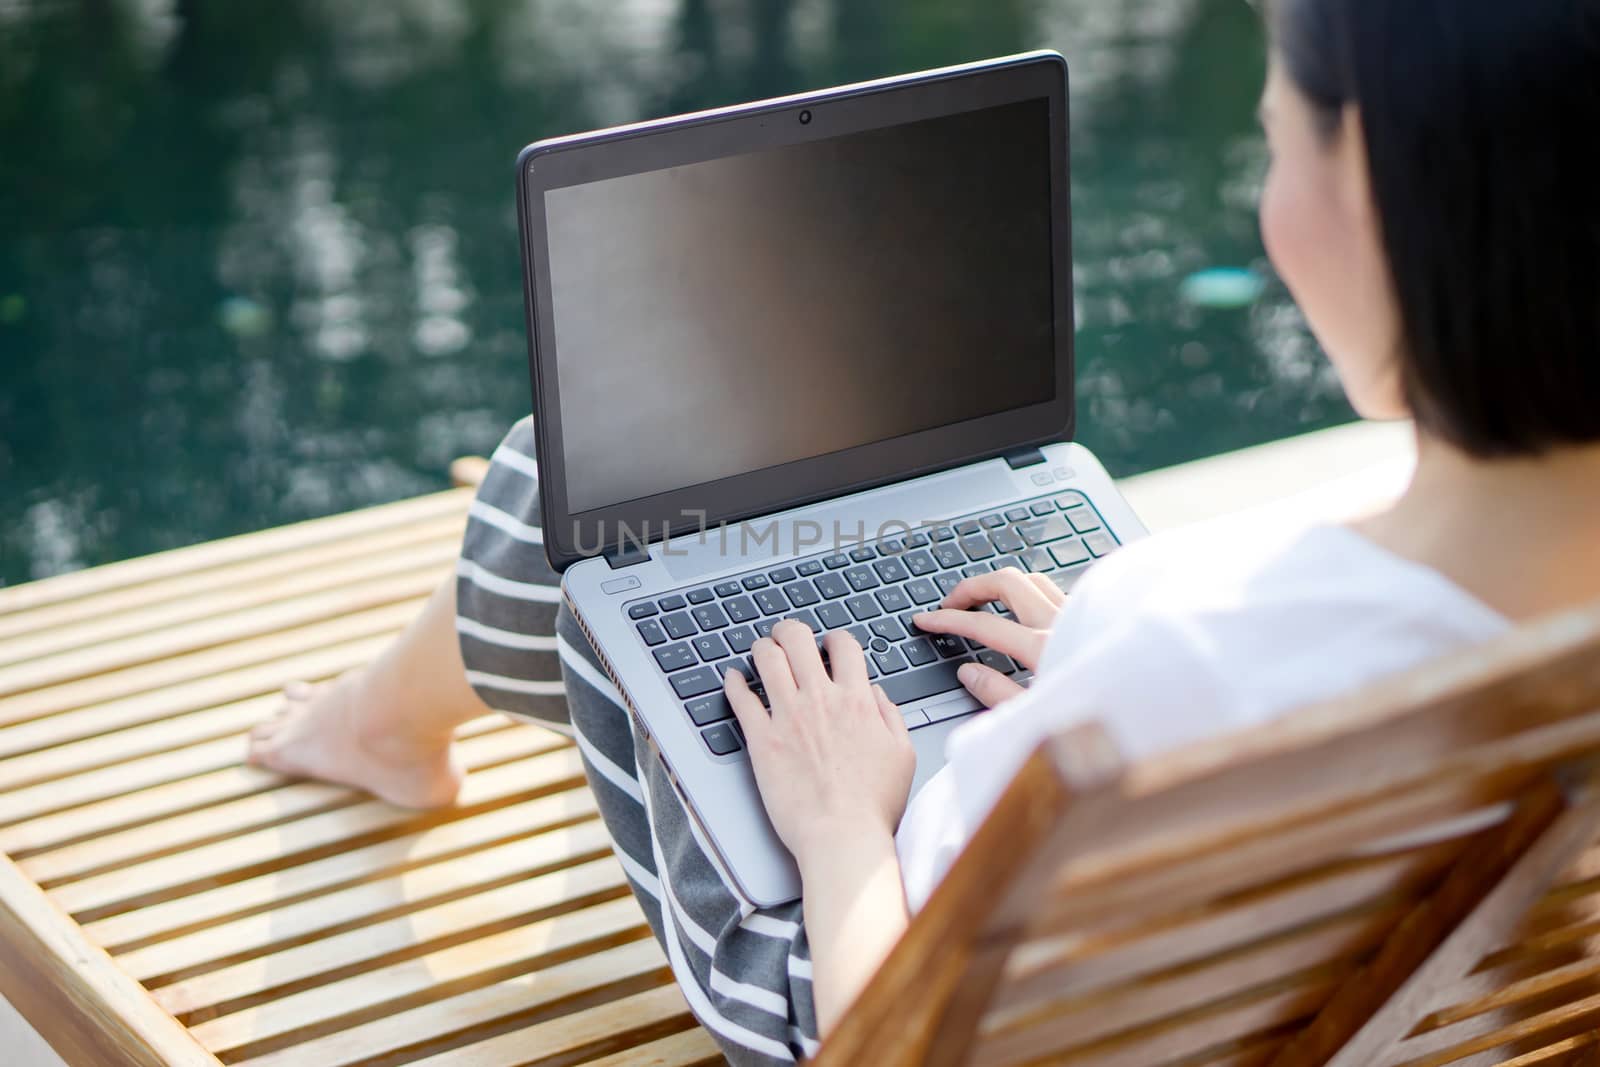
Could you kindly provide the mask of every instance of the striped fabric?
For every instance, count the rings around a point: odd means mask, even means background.
[[[497,450],[472,509],[457,572],[458,634],[469,681],[486,704],[509,713],[532,717],[575,737],[617,855],[693,1011],[734,1064],[792,1063],[816,1050],[816,1022],[811,996],[811,965],[799,904],[758,910],[740,895],[710,852],[647,743],[636,736],[620,696],[560,600],[558,579],[547,564],[538,527],[537,475],[530,419],[515,425]]]

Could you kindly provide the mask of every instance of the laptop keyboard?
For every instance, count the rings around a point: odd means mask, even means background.
[[[825,632],[842,628],[865,649],[868,674],[897,706],[961,688],[955,673],[963,663],[978,662],[1010,675],[1020,668],[1006,656],[960,637],[921,633],[910,620],[915,614],[933,609],[962,579],[1009,566],[1047,575],[1066,592],[1091,563],[1120,544],[1082,493],[1070,492],[1027,501],[1002,511],[974,515],[837,552],[832,551],[720,581],[626,604],[622,607],[713,755],[732,756],[743,751],[742,736],[721,687],[727,669],[741,670],[765,705],[767,701],[748,654],[753,644],[786,617],[802,620],[816,633],[819,649]],[[936,706],[931,717],[925,710],[904,712],[912,730],[942,719]],[[951,715],[967,713],[963,702],[951,702]],[[1007,614],[997,603],[978,609]]]

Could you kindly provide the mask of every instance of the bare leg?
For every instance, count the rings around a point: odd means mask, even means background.
[[[318,686],[292,682],[285,690],[286,706],[278,716],[252,730],[247,759],[252,763],[293,775],[316,778],[365,788],[386,801],[408,807],[435,807],[451,803],[459,791],[464,772],[454,751],[453,734],[462,723],[491,712],[467,683],[455,628],[455,578],[451,576],[433,593],[421,613],[373,663]]]

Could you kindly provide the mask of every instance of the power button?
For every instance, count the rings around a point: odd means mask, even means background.
[[[625,577],[614,578],[601,583],[600,589],[603,593],[613,595],[640,588],[641,582],[637,576],[630,575]]]

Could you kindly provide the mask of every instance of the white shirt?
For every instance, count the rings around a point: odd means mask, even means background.
[[[962,724],[946,742],[947,763],[913,798],[896,836],[909,904],[919,909],[1031,751],[1043,738],[1074,724],[1100,719],[1130,761],[1217,734],[1239,730],[1506,631],[1510,622],[1436,572],[1396,556],[1344,526],[1265,521],[1260,513],[1204,523],[1132,544],[1096,565],[1077,585],[1054,623],[1030,690]]]

